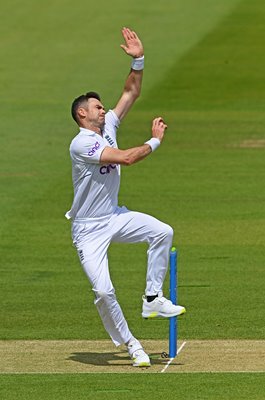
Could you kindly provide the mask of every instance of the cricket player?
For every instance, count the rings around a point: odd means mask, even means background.
[[[159,147],[163,139],[167,126],[161,117],[155,118],[152,123],[151,138],[141,145],[124,150],[117,148],[116,133],[120,123],[126,115],[140,94],[141,88],[144,64],[144,53],[141,41],[135,32],[127,28],[123,28],[122,33],[125,43],[120,46],[128,56],[132,56],[131,69],[126,80],[122,95],[113,109],[106,112],[100,97],[96,92],[89,92],[76,98],[72,105],[72,115],[79,128],[79,132],[72,141],[70,147],[70,154],[72,162],[72,175],[74,191],[74,198],[71,210],[66,213],[66,217],[72,220],[72,234],[73,242],[76,247],[82,266],[90,282],[95,295],[95,303],[105,328],[116,346],[123,344],[127,346],[129,355],[133,361],[133,366],[140,367],[150,366],[150,360],[139,341],[134,337],[129,328],[115,294],[114,288],[110,277],[107,252],[111,242],[120,242],[130,243],[147,242],[149,246],[147,253],[148,257],[145,294],[143,298],[142,318],[152,318],[157,316],[168,317],[179,315],[185,313],[185,308],[174,304],[163,296],[162,288],[168,266],[169,251],[172,245],[173,230],[170,226],[146,214],[128,210],[125,206],[118,207],[118,196],[120,181],[120,165],[129,166],[145,158]],[[127,273],[125,264],[123,273]]]

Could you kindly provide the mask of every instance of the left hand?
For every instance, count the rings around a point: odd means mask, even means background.
[[[120,45],[121,47],[126,53],[134,58],[137,58],[143,56],[144,52],[143,46],[141,41],[135,32],[130,30],[129,28],[124,27],[122,30],[122,34],[124,38],[125,42],[125,45]]]

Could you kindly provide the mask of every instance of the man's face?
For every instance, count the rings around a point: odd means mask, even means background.
[[[86,121],[91,124],[91,125],[101,129],[104,127],[105,123],[105,111],[104,107],[100,101],[96,99],[92,98],[90,98],[87,103],[87,107],[85,108],[86,112]]]

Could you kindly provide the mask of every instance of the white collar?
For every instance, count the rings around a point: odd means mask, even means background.
[[[81,127],[79,127],[80,131],[80,133],[91,135],[93,135],[97,134],[97,133],[91,130]]]

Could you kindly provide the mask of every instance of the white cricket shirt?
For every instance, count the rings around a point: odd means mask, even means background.
[[[72,162],[72,176],[74,191],[74,198],[71,210],[66,213],[66,218],[70,219],[89,218],[96,218],[105,216],[113,213],[118,204],[118,194],[120,183],[120,165],[115,164],[103,165],[99,163],[101,154],[105,147],[113,147],[117,148],[116,135],[116,131],[120,122],[114,111],[110,110],[105,116],[105,124],[102,136],[88,129],[80,128],[80,131],[70,144],[70,154]]]

